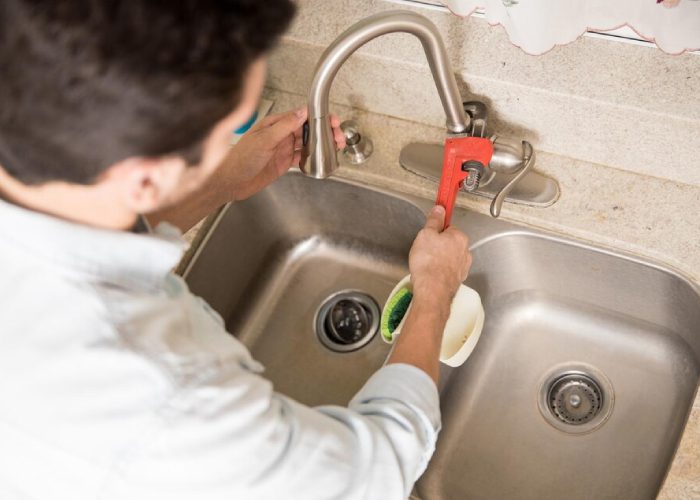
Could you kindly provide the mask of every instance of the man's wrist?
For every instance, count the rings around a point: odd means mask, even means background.
[[[450,304],[456,293],[459,286],[459,284],[449,286],[444,284],[445,282],[439,279],[423,280],[416,280],[414,279],[412,283],[413,293],[414,297],[426,302],[440,302]]]
[[[232,148],[223,162],[219,165],[206,182],[205,186],[205,190],[208,196],[215,202],[216,206],[220,206],[235,200],[236,196],[236,187],[233,181],[235,177],[231,174],[236,172],[237,168],[236,164],[239,160]]]
[[[433,312],[446,319],[449,315],[452,301],[454,297],[454,293],[450,293],[446,290],[431,292],[425,289],[413,290],[412,308],[427,310],[433,311]]]

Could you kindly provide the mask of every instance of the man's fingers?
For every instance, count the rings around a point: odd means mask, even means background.
[[[296,151],[293,156],[292,162],[292,166],[298,167],[300,166],[301,158],[301,151]]]
[[[305,150],[301,149],[303,150],[299,151],[300,159],[299,157],[298,165],[300,168],[304,166],[308,158],[308,155]]]
[[[425,229],[432,230],[439,232],[443,230],[444,226],[445,214],[445,209],[440,205],[436,205],[430,212],[427,217],[426,223],[424,227]]]
[[[306,108],[301,108],[284,114],[276,121],[260,132],[264,133],[271,146],[274,146],[287,137],[296,133],[303,124],[307,116],[307,112]]]
[[[250,128],[250,132],[258,131],[266,128],[270,126],[279,121],[285,117],[287,113],[277,113],[273,114],[269,114],[260,120]]]
[[[346,139],[344,134],[341,129],[337,128],[333,128],[334,140],[336,144],[337,149],[340,150],[344,149],[346,146]]]
[[[256,130],[268,127],[281,119],[285,116],[285,113],[277,113],[275,114],[271,114],[265,117],[252,127],[251,126],[251,130]]]
[[[293,113],[307,113],[307,108],[304,106],[287,112],[270,114],[265,117],[258,122],[255,127],[258,128],[263,128],[268,127],[281,120],[285,118],[288,114]]]
[[[344,149],[346,146],[346,140],[344,134],[340,128],[341,120],[337,115],[331,114],[330,117],[330,124],[333,131],[334,139],[337,149],[340,150]]]

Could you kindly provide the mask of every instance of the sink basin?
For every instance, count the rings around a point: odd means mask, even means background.
[[[480,498],[493,499],[655,499],[672,459],[694,398],[700,374],[699,356],[700,301],[696,289],[677,275],[643,262],[555,238],[514,230],[474,243],[474,264],[468,284],[481,293],[487,315],[482,338],[469,362],[457,369],[443,372],[441,396],[444,426],[432,464],[418,486],[419,497],[429,499]],[[609,413],[597,428],[587,429],[583,423],[565,424],[560,418],[549,420],[551,413],[538,402],[548,378],[571,371],[592,375],[603,398],[610,402]]]
[[[249,200],[231,205],[220,215],[206,242],[195,257],[185,274],[191,290],[205,299],[225,319],[228,330],[239,338],[265,367],[265,375],[274,382],[275,389],[309,405],[334,404],[346,405],[374,371],[382,365],[390,349],[377,333],[364,348],[348,352],[334,352],[320,342],[315,327],[317,313],[324,302],[338,292],[353,291],[368,295],[381,307],[397,281],[408,273],[407,258],[412,241],[425,220],[423,212],[408,201],[341,182],[323,182],[292,173]]]
[[[456,210],[452,223],[469,233],[475,262],[466,284],[480,292],[487,315],[481,339],[467,363],[458,368],[442,367],[440,390],[444,426],[432,462],[416,486],[415,495],[423,500],[454,499],[648,499],[656,497],[676,450],[700,380],[700,290],[673,270],[624,254],[608,251],[464,210]],[[225,319],[228,329],[249,347],[279,391],[310,405],[345,404],[388,355],[388,348],[377,335],[365,331],[364,345],[334,349],[328,338],[329,323],[318,312],[336,311],[337,293],[357,294],[381,305],[396,282],[407,273],[407,253],[432,201],[338,180],[316,181],[293,172],[251,199],[228,207],[217,216],[201,245],[183,270],[192,291],[206,299]]]

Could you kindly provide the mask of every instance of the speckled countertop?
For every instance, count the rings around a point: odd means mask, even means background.
[[[603,246],[622,250],[646,257],[676,269],[700,284],[700,223],[696,217],[700,212],[700,187],[664,180],[538,151],[536,169],[556,179],[561,187],[561,198],[550,208],[536,208],[505,204],[500,218],[544,229]],[[428,198],[435,196],[436,184],[402,169],[397,161],[401,147],[415,141],[441,142],[444,137],[443,129],[349,108],[332,106],[334,112],[346,119],[351,117],[359,123],[363,133],[372,138],[375,148],[373,156],[362,166],[342,165],[337,176]],[[695,401],[681,444],[659,498],[663,500],[681,500],[700,499],[700,395]],[[305,98],[299,95],[268,89],[265,96],[275,101],[274,110],[286,110],[304,104]],[[468,195],[461,195],[457,205],[487,214],[490,201]],[[187,235],[190,239],[196,230]]]

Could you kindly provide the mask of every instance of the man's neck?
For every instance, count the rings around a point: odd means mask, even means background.
[[[130,229],[136,223],[138,215],[117,205],[112,196],[98,185],[82,185],[59,182],[51,182],[35,186],[23,184],[12,177],[0,166],[0,198],[28,209],[71,221],[91,226],[109,229],[122,230]]]

